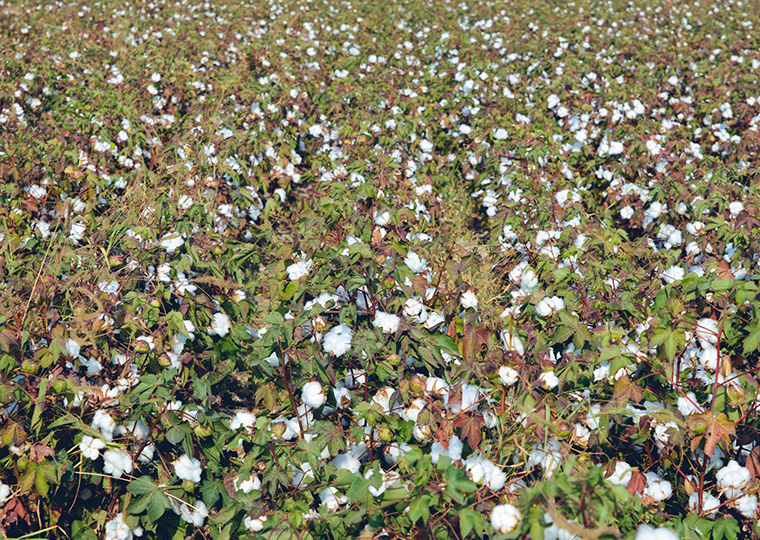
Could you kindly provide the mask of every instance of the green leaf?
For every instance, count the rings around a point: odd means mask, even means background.
[[[134,479],[128,486],[127,490],[134,495],[143,495],[152,492],[156,490],[158,486],[151,477],[147,476],[143,476]]]
[[[276,311],[269,313],[269,315],[263,319],[264,322],[272,325],[279,326],[283,324],[284,318],[282,314]]]
[[[362,476],[358,476],[352,483],[348,491],[349,502],[355,502],[362,501],[368,498],[369,493],[368,488],[370,484],[370,479],[365,478]]]
[[[162,491],[157,490],[147,496],[147,511],[149,519],[153,521],[158,520],[171,505],[167,495]]]
[[[412,501],[409,506],[409,515],[412,523],[416,523],[421,520],[425,523],[427,522],[430,516],[430,512],[429,508],[432,498],[430,495],[424,494],[426,495],[421,495]]]

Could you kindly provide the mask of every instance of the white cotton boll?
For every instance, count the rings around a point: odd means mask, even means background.
[[[307,276],[313,266],[313,260],[300,260],[288,266],[286,269],[290,281],[298,281],[302,277]]]
[[[180,233],[166,233],[163,237],[158,246],[166,249],[167,253],[173,253],[180,247],[185,243],[184,239]]]
[[[309,481],[315,479],[314,474],[311,466],[308,462],[300,464],[300,469],[291,464],[290,466],[293,473],[293,478],[291,483],[294,487],[298,487],[302,485],[308,484]]]
[[[732,503],[733,507],[746,518],[753,518],[758,506],[758,497],[754,496],[744,495]]]
[[[741,466],[734,460],[730,460],[727,465],[719,470],[716,474],[716,479],[718,487],[722,492],[729,489],[743,489],[749,482],[751,478],[749,469]]]
[[[390,213],[387,211],[380,212],[379,214],[376,210],[373,214],[375,223],[375,225],[382,227],[390,221],[391,217]]]
[[[506,350],[515,352],[522,357],[524,354],[524,346],[522,342],[518,336],[507,329],[503,329],[500,335],[503,343]]]
[[[419,315],[425,308],[424,304],[420,301],[418,297],[410,298],[405,302],[403,308],[403,313],[405,317],[415,317]]]
[[[91,427],[100,430],[106,441],[113,441],[114,430],[116,429],[116,423],[108,413],[102,410],[97,410],[92,421]]]
[[[695,331],[697,336],[703,344],[703,348],[705,343],[715,345],[718,340],[718,321],[708,318],[702,318],[697,324]]]
[[[81,346],[74,340],[68,337],[66,344],[66,355],[76,359],[79,355],[81,350]]]
[[[320,382],[312,381],[305,384],[302,389],[302,401],[308,406],[314,409],[321,407],[325,403],[326,397]]]
[[[515,530],[521,521],[522,519],[522,514],[518,508],[510,504],[494,506],[491,515],[491,526],[502,534],[508,534]]]
[[[655,529],[648,525],[642,525],[638,528],[635,540],[679,540],[678,535],[670,529],[662,527]]]
[[[342,453],[335,457],[330,463],[334,467],[338,470],[347,470],[352,473],[355,473],[359,471],[361,464],[358,458],[354,456],[347,453]]]
[[[420,257],[419,255],[412,251],[409,251],[404,261],[407,266],[416,274],[424,271],[427,267],[427,263],[426,259]]]
[[[626,220],[629,220],[634,214],[634,209],[630,206],[627,205],[620,210],[621,217]]]
[[[132,540],[133,536],[133,532],[126,523],[124,519],[123,513],[118,513],[113,519],[106,522],[105,529],[105,540]]]
[[[255,415],[247,411],[237,411],[234,416],[230,422],[230,430],[237,430],[242,428],[250,432],[251,432],[256,423],[256,419]]]
[[[390,399],[396,391],[390,387],[384,387],[377,392],[372,398],[372,402],[378,405],[383,412],[387,414],[390,413],[391,407]]]
[[[494,138],[497,140],[505,140],[508,138],[508,134],[506,130],[502,128],[499,128],[495,130],[494,134]]]
[[[338,510],[341,504],[347,503],[348,499],[346,496],[338,496],[338,492],[336,488],[329,487],[319,492],[321,503],[325,505],[328,511],[333,512]]]
[[[519,373],[514,369],[508,366],[501,366],[498,373],[500,381],[505,385],[510,386],[516,383],[519,379]]]
[[[429,330],[433,330],[439,325],[445,322],[445,317],[437,312],[430,312],[424,324],[424,327]]]
[[[350,328],[344,324],[337,325],[339,326],[334,327],[324,336],[323,343],[323,349],[328,353],[338,356],[342,356],[350,349],[352,337],[353,334]]]
[[[643,495],[651,497],[656,502],[660,502],[668,498],[672,495],[672,486],[670,482],[661,478],[655,473],[650,472],[645,474],[647,481],[647,487],[643,490]]]
[[[348,388],[342,387],[344,388],[334,388],[333,392],[336,403],[337,408],[340,409],[351,405],[352,401],[350,392]]]
[[[107,450],[103,456],[104,464],[103,469],[103,473],[112,475],[117,478],[120,478],[124,473],[128,474],[132,472],[132,459],[128,454],[121,450]]]
[[[620,485],[627,486],[632,476],[633,468],[627,463],[618,461],[616,464],[615,470],[611,476],[607,480],[611,483],[616,485]]]
[[[215,335],[222,337],[226,336],[229,332],[231,328],[230,318],[223,312],[218,312],[213,315],[212,325],[207,329],[207,333],[212,336]]]
[[[477,310],[478,304],[478,300],[475,294],[470,290],[469,290],[461,295],[460,302],[465,309],[470,308]]]
[[[208,509],[203,501],[197,500],[194,505],[194,509],[187,504],[183,503],[180,506],[180,516],[185,522],[190,523],[198,527],[202,527],[208,515]]]
[[[560,383],[558,378],[553,371],[548,371],[542,373],[539,378],[544,384],[548,389],[553,389]]]
[[[434,150],[434,145],[428,140],[421,140],[420,143],[420,149],[425,153],[430,153]]]
[[[698,404],[696,397],[694,392],[688,392],[686,396],[687,397],[681,396],[677,399],[677,406],[680,413],[685,417],[687,417],[693,414],[700,414],[702,411]]]
[[[201,478],[202,469],[200,461],[196,458],[192,458],[186,454],[184,454],[172,463],[177,477],[183,480],[188,480],[194,483],[200,482]]]
[[[376,311],[373,326],[381,329],[383,333],[395,333],[397,330],[401,319],[395,315],[381,311]]]
[[[718,366],[719,353],[716,348],[709,346],[704,350],[699,353],[699,361],[701,366],[706,370],[715,371]]]
[[[564,308],[564,300],[556,296],[551,297],[544,297],[536,307],[536,313],[543,317],[548,317],[553,315]]]
[[[107,446],[104,441],[98,438],[94,438],[88,435],[84,435],[79,445],[79,448],[83,456],[89,459],[94,460],[100,456],[99,450],[103,449]]]
[[[256,532],[260,532],[264,527],[264,523],[266,520],[266,516],[262,516],[255,518],[248,516],[243,521],[244,526],[250,531]]]
[[[721,504],[719,499],[711,494],[705,491],[702,497],[702,512],[707,514],[708,519],[714,519]],[[699,502],[699,492],[694,492],[689,496],[688,505],[689,509],[693,511],[697,511]]]
[[[682,280],[685,275],[685,270],[678,266],[671,266],[661,275],[663,279],[666,283],[671,283]]]
[[[731,216],[735,217],[736,216],[741,213],[744,209],[744,207],[743,203],[739,202],[731,202],[729,205],[729,209]]]

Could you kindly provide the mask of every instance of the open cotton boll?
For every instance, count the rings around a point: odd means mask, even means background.
[[[202,469],[200,461],[196,458],[192,458],[186,454],[184,454],[172,463],[177,477],[183,480],[188,480],[194,483],[200,482],[201,478]]]
[[[208,515],[208,509],[202,500],[197,500],[192,507],[184,502],[179,505],[179,514],[184,522],[190,523],[198,527],[202,527]]]
[[[522,357],[524,354],[524,347],[522,342],[519,337],[515,334],[511,333],[508,329],[503,329],[500,335],[503,343],[506,350],[515,352]]]
[[[291,483],[294,487],[298,487],[304,484],[308,484],[309,481],[315,479],[314,474],[311,466],[308,462],[300,464],[300,468],[295,467],[294,465],[290,465],[293,476]]]
[[[120,512],[112,519],[106,522],[105,527],[105,540],[132,540],[134,536],[134,532],[126,523],[124,519],[123,513]]]
[[[638,528],[635,540],[679,540],[678,535],[670,529],[662,527],[656,529],[649,525],[642,525]]]
[[[104,441],[98,438],[94,438],[88,435],[84,435],[79,445],[79,448],[83,456],[93,460],[97,459],[100,455],[99,450],[103,449],[107,446]]]
[[[353,332],[349,327],[344,324],[337,325],[339,326],[334,327],[324,336],[323,343],[323,349],[328,353],[338,356],[342,356],[350,349]]]
[[[718,487],[722,492],[729,489],[742,489],[749,483],[751,476],[749,469],[741,466],[734,460],[730,460],[727,465],[719,470],[716,474],[716,479]]]
[[[672,495],[672,486],[670,482],[659,477],[656,473],[650,472],[645,474],[647,481],[647,485],[643,492],[643,495],[650,497],[656,502],[660,502],[668,498]]]
[[[319,492],[321,503],[325,505],[328,511],[332,512],[338,510],[341,504],[345,504],[348,500],[348,497],[344,496],[339,496],[336,488],[329,487]]]
[[[326,396],[320,383],[315,381],[312,381],[305,384],[302,389],[302,401],[308,406],[314,409],[321,407],[325,402]]]
[[[159,247],[165,248],[168,253],[173,253],[180,247],[185,243],[184,239],[180,233],[168,233],[164,235],[159,243]]]
[[[441,456],[446,456],[450,458],[453,463],[460,460],[462,456],[463,446],[463,442],[455,435],[451,437],[448,443],[448,447],[444,449],[443,444],[437,441],[432,444],[430,454],[433,464],[437,464]]]
[[[748,518],[753,518],[758,506],[758,497],[754,495],[745,495],[731,503],[733,507],[745,517]]]
[[[108,413],[102,410],[99,410],[95,412],[91,425],[94,429],[98,429],[103,435],[106,441],[112,441],[115,429],[116,429],[116,423]]]
[[[313,267],[313,260],[306,260],[302,258],[302,259],[290,265],[285,269],[288,274],[289,281],[296,281],[305,276],[310,272]]]
[[[404,263],[416,274],[420,273],[427,269],[427,263],[426,259],[421,257],[416,253],[410,250],[404,260]]]
[[[510,504],[494,506],[491,515],[491,526],[502,534],[508,534],[515,530],[521,521],[522,519],[522,514],[518,508]]]
[[[564,308],[564,300],[556,295],[552,297],[544,297],[536,307],[536,313],[543,317],[548,317],[553,315]]]
[[[264,524],[266,520],[266,516],[261,516],[254,518],[250,516],[246,516],[246,517],[243,521],[244,526],[250,531],[259,532],[263,530]]]
[[[107,450],[103,456],[104,464],[103,469],[103,473],[112,475],[117,478],[119,478],[125,473],[132,473],[132,458],[125,452],[121,450]]]
[[[695,333],[702,343],[705,349],[705,343],[711,345],[717,344],[718,338],[718,321],[710,318],[703,318],[699,320],[695,329]]]
[[[376,311],[373,326],[381,329],[383,333],[395,333],[397,330],[401,319],[395,315],[381,311]]]
[[[698,414],[702,412],[702,410],[699,406],[694,392],[688,392],[686,396],[687,397],[681,396],[677,399],[677,406],[680,413],[685,417],[687,417],[693,414]]]
[[[464,293],[463,293],[460,299],[460,302],[465,309],[470,308],[477,310],[478,304],[478,300],[475,294],[470,290],[468,290]]]
[[[721,504],[719,499],[706,491],[704,491],[702,495],[702,512],[707,513],[706,517],[709,519],[714,519]],[[699,492],[694,492],[689,497],[688,504],[688,508],[693,511],[697,511],[699,502]]]
[[[334,467],[339,470],[347,470],[352,473],[355,473],[359,471],[361,464],[359,460],[352,455],[346,453],[342,453],[335,457],[330,463]]]
[[[499,369],[498,374],[500,381],[505,385],[510,386],[516,383],[519,379],[519,372],[512,368],[508,366],[501,366]]]
[[[686,273],[684,269],[679,266],[672,266],[661,274],[662,279],[668,284],[678,281],[682,280]]]
[[[247,411],[237,411],[234,416],[230,422],[230,429],[235,430],[243,428],[250,432],[255,425],[256,421],[256,417],[251,413]]]
[[[207,332],[210,336],[216,335],[220,337],[226,336],[229,332],[231,328],[230,318],[223,312],[218,312],[213,315],[212,323],[210,327],[208,327]]]
[[[738,215],[744,210],[744,206],[743,203],[739,202],[731,202],[729,205],[729,210],[732,217],[734,217]]]

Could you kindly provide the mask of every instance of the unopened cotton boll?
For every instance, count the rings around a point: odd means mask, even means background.
[[[401,319],[395,315],[381,311],[376,311],[373,326],[381,329],[383,333],[395,333],[397,330]]]
[[[325,403],[326,397],[321,385],[319,382],[314,381],[304,384],[302,391],[302,401],[308,406],[315,409],[320,407]]]
[[[506,504],[502,505],[499,505],[493,508],[491,516],[491,524],[494,529],[499,531],[502,534],[508,534],[516,529],[522,519],[522,514],[518,508],[510,504]]]
[[[200,482],[201,478],[202,469],[200,461],[196,458],[192,458],[186,454],[184,454],[172,463],[178,478],[196,483]]]

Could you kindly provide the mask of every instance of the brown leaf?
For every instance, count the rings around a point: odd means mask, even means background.
[[[751,479],[760,476],[760,446],[755,446],[750,452],[746,462],[746,466],[749,470]]]
[[[19,344],[16,334],[8,328],[4,328],[0,333],[0,346],[6,353],[10,351],[10,346],[18,346]]]
[[[646,476],[637,469],[632,471],[631,477],[627,485],[627,489],[632,495],[637,493],[642,494],[647,485],[647,480]]]
[[[49,446],[45,445],[44,443],[38,442],[31,446],[30,451],[30,457],[34,462],[40,463],[45,460],[46,457],[53,457],[55,454],[54,450]]]
[[[694,442],[704,434],[706,435],[705,442],[705,454],[711,458],[718,443],[722,442],[727,445],[731,444],[730,436],[736,434],[735,423],[728,418],[725,413],[720,412],[714,416],[708,411],[702,414],[690,416],[687,420],[687,425],[695,434],[699,436],[692,439],[692,445],[694,448]]]
[[[481,429],[485,422],[482,415],[460,414],[454,422],[454,426],[461,428],[461,440],[467,440],[470,446],[473,450],[477,449],[482,439],[482,434]]]
[[[613,398],[618,404],[619,406],[624,407],[631,401],[637,403],[641,402],[644,396],[644,392],[641,386],[630,380],[630,377],[625,376],[616,381],[614,385]]]

